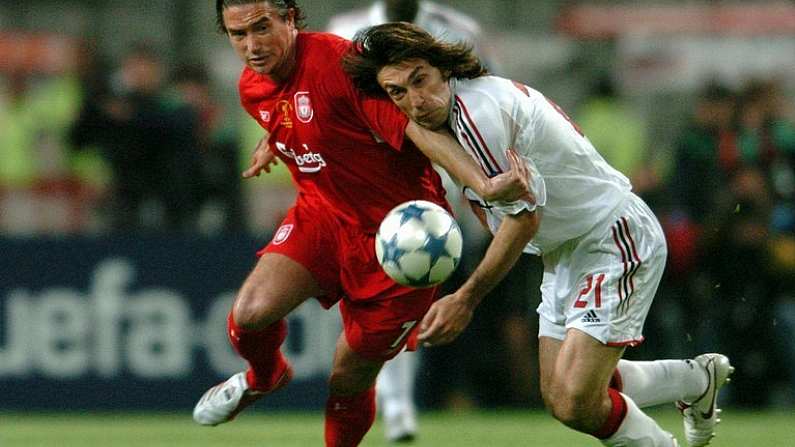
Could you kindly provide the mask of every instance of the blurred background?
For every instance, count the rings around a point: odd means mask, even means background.
[[[25,390],[0,396],[0,410],[189,410],[206,387],[243,368],[226,341],[225,320],[233,295],[293,199],[293,188],[285,169],[241,183],[240,173],[262,132],[238,105],[236,82],[241,67],[224,36],[215,32],[214,1],[31,0],[20,2],[0,1],[0,390]],[[795,409],[795,3],[788,1],[627,1],[437,0],[477,19],[483,33],[478,49],[495,73],[533,86],[563,107],[613,165],[631,178],[635,189],[655,210],[666,231],[671,259],[645,328],[646,342],[626,355],[633,359],[684,358],[715,350],[729,355],[737,369],[725,403],[739,407]],[[417,381],[417,400],[423,409],[498,408],[540,408],[536,366],[539,259],[521,258],[524,275],[513,274],[481,306],[466,333],[451,346],[424,351]],[[325,400],[325,384],[339,321],[311,301],[291,315],[286,352],[295,365],[296,377],[285,392],[268,399],[263,407],[318,410]],[[370,2],[347,0],[302,0],[310,30],[325,30],[332,16]],[[489,239],[463,211],[467,255],[450,289],[472,270]]]

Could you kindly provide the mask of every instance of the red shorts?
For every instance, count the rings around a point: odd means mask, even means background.
[[[346,339],[353,350],[366,358],[386,360],[397,354],[407,342],[415,338],[419,323],[435,298],[437,288],[414,289],[399,285],[385,274],[375,256],[375,235],[364,233],[357,227],[342,223],[339,219],[327,210],[318,209],[299,200],[299,204],[291,208],[270,243],[257,254],[278,253],[293,259],[309,270],[326,294],[317,298],[325,308],[329,308],[339,301]],[[415,348],[409,343],[409,349]]]

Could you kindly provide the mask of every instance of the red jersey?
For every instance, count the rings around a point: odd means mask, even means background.
[[[279,158],[290,170],[301,200],[308,200],[334,213],[347,224],[358,226],[368,233],[375,233],[379,224],[388,211],[403,201],[419,199],[428,200],[447,207],[441,181],[428,159],[408,140],[404,141],[407,119],[389,99],[367,97],[357,90],[343,70],[341,60],[352,42],[327,33],[299,32],[296,43],[296,67],[290,78],[282,84],[276,84],[266,75],[260,75],[246,66],[241,76],[239,86],[242,105],[270,134],[269,143]]]

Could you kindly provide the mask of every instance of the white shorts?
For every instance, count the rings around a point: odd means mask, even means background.
[[[585,235],[564,244],[560,247],[542,256],[545,268],[541,288],[542,300],[537,310],[539,314],[539,335],[564,340],[568,329],[575,328],[610,346],[635,346],[643,341],[642,328],[662,276],[667,256],[665,237],[658,221],[653,213],[639,197],[632,194],[616,210],[611,217]]]

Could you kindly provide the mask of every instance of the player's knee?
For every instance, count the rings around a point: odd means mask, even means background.
[[[598,394],[594,393],[589,390],[580,389],[576,387],[563,385],[555,388],[555,392],[546,395],[544,399],[547,406],[555,418],[564,424],[574,429],[582,431],[588,431],[593,428],[594,423],[598,422],[599,416],[600,402]]]
[[[332,370],[329,381],[329,393],[336,395],[355,395],[365,391],[375,385],[376,378],[380,369],[380,365],[373,363],[354,364],[349,362],[345,364],[335,364]]]
[[[244,285],[239,292],[236,298],[232,312],[235,323],[241,328],[251,330],[255,330],[264,328],[279,320],[281,317],[270,310],[270,305],[268,307],[267,292],[263,286],[249,285]]]

